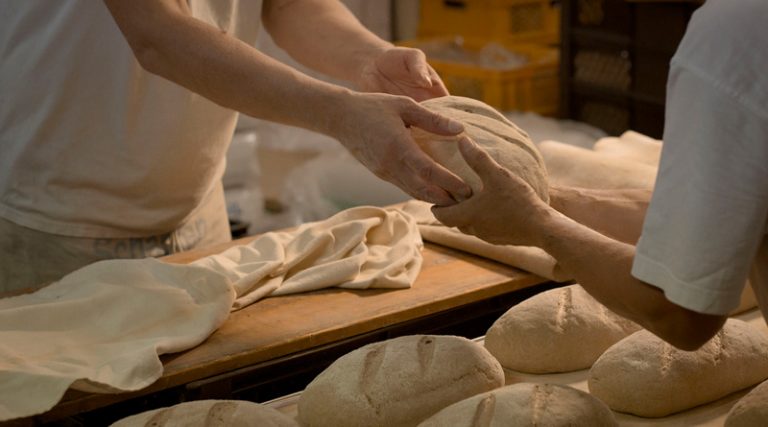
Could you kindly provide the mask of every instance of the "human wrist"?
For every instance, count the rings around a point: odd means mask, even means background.
[[[549,252],[551,247],[561,239],[568,224],[572,220],[551,206],[541,214],[536,222],[535,233],[534,231],[535,241],[533,245]]]
[[[343,87],[333,87],[324,94],[321,101],[317,104],[315,114],[319,114],[319,120],[316,120],[317,131],[343,142],[343,137],[347,132],[350,120],[355,116],[356,107],[359,93]]]
[[[349,79],[357,88],[364,89],[367,83],[366,78],[369,75],[376,72],[378,58],[396,46],[383,40],[377,40],[362,48],[356,49],[352,55],[355,65],[352,69],[352,73]]]

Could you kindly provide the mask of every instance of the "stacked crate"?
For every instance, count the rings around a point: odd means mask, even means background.
[[[563,0],[561,99],[561,111],[564,116],[600,127],[610,134],[618,135],[629,128],[659,139],[663,135],[665,91],[670,60],[683,36],[691,15],[702,2],[679,0],[675,1],[609,0]]]
[[[501,110],[533,111],[544,115],[556,115],[559,107],[559,52],[555,44],[559,39],[559,8],[551,5],[549,0],[421,0],[421,12],[418,39],[402,42],[403,45],[425,49],[428,60],[444,81],[451,94],[479,99]],[[474,62],[438,55],[435,51],[435,46],[462,51],[468,58],[480,55],[521,57],[520,63],[505,64],[503,60],[498,64],[489,64],[483,61]]]

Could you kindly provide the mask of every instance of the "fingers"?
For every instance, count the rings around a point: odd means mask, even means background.
[[[433,112],[422,106],[414,102],[402,112],[402,117],[406,124],[418,127],[429,132],[441,135],[456,135],[464,130],[464,125],[457,121]]]
[[[410,73],[411,78],[422,87],[429,88],[432,86],[432,80],[427,63],[425,54],[421,51],[416,49],[408,49],[403,56],[406,70]]]
[[[433,94],[437,97],[445,96],[450,95],[448,91],[442,80],[433,68],[429,65],[429,73],[431,77],[431,90]]]
[[[464,228],[466,224],[466,215],[461,213],[463,212],[463,207],[453,206],[440,206],[436,205],[431,208],[431,210],[436,219],[446,226],[453,227]]]
[[[472,195],[471,187],[465,183],[457,176],[438,163],[417,147],[415,143],[411,142],[414,148],[405,152],[401,158],[404,165],[408,168],[410,173],[404,176],[416,177],[413,180],[412,185],[416,186],[420,185],[428,189],[431,187],[436,187],[441,189],[449,194],[450,199],[438,202],[431,202],[440,205],[448,205],[456,202],[465,200]]]
[[[459,150],[462,156],[470,167],[476,172],[481,179],[483,183],[487,183],[497,175],[500,170],[504,170],[487,152],[469,138],[464,136],[459,139],[458,144]]]

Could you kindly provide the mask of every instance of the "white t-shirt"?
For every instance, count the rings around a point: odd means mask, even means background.
[[[218,191],[225,164],[225,155],[238,115],[178,85],[143,70],[102,1],[47,0],[26,0],[4,3],[0,23],[0,216],[17,224],[53,234],[97,238],[139,237],[171,231],[184,222],[210,195]],[[193,16],[253,45],[260,25],[261,0],[188,0]]]
[[[693,16],[686,33],[672,61],[668,89],[663,150],[655,188],[638,245],[632,273],[637,278],[662,289],[670,301],[697,312],[722,315],[737,307],[743,287],[752,267],[751,281],[764,314],[768,314],[768,242],[766,235],[768,211],[768,2],[764,0],[708,0]]]

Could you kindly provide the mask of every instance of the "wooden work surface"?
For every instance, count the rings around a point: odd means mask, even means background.
[[[440,246],[427,243],[423,251],[424,261],[421,272],[412,288],[397,290],[347,290],[335,289],[295,295],[267,298],[232,314],[226,322],[201,345],[184,352],[163,356],[164,374],[157,382],[141,391],[114,395],[91,394],[70,390],[56,407],[34,420],[44,422],[85,412],[135,397],[159,391],[217,375],[389,326],[529,287],[544,282],[542,278],[489,260]],[[187,263],[234,245],[250,242],[251,237],[209,249],[176,254],[165,258],[168,263]]]

